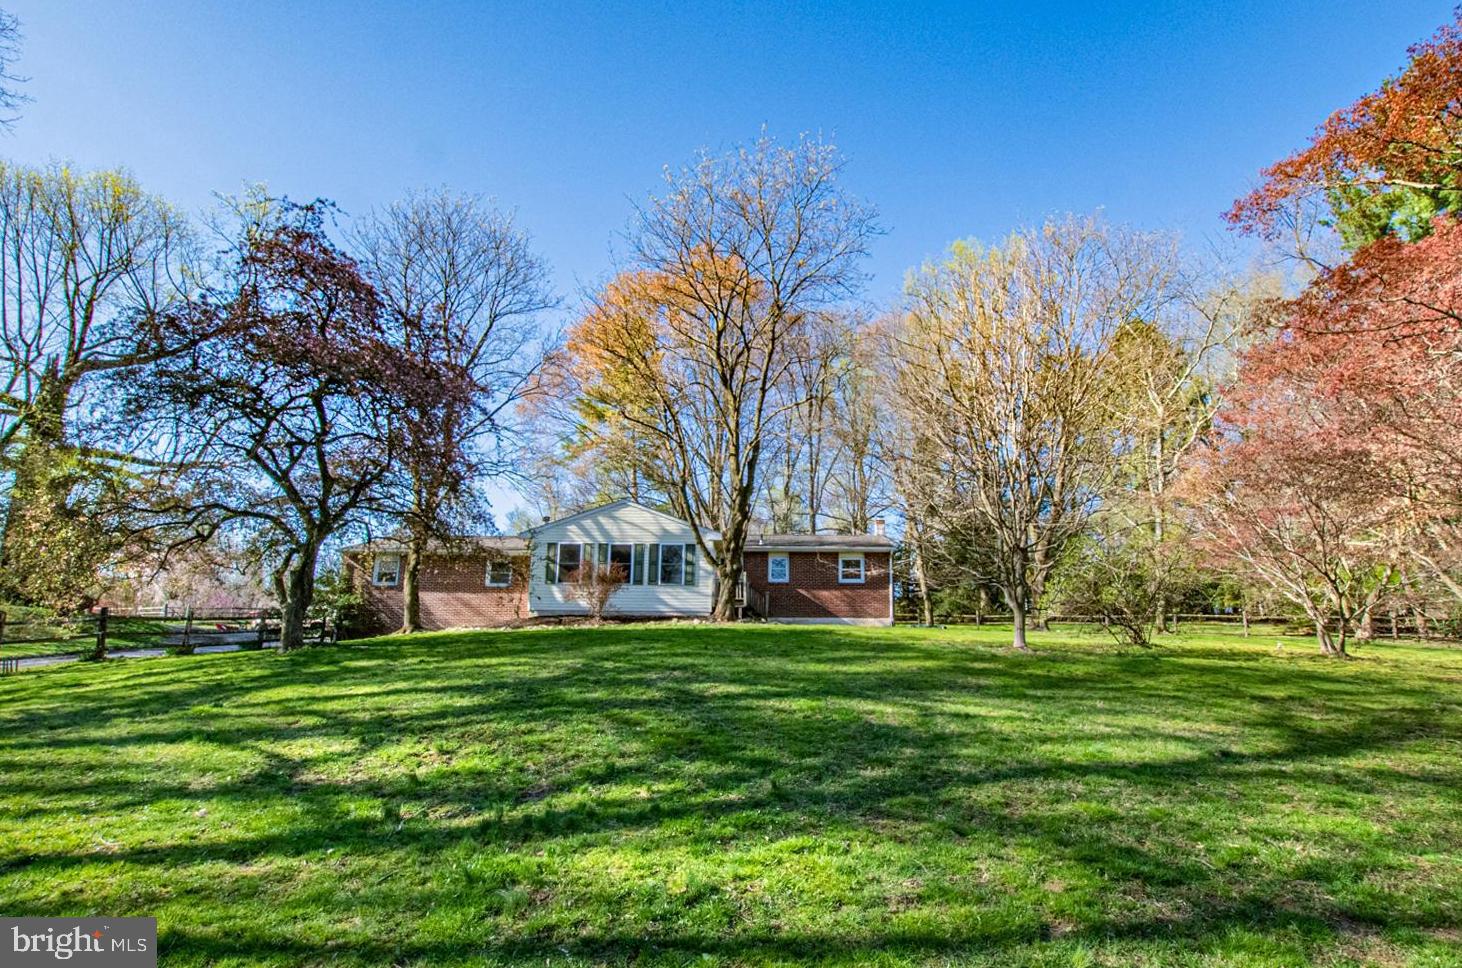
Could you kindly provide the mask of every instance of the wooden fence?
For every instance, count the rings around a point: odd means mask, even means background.
[[[98,661],[114,654],[191,654],[200,649],[223,647],[260,650],[280,640],[280,621],[274,610],[219,609],[203,611],[185,607],[167,616],[155,610],[113,611],[104,607],[93,612],[64,618],[33,617],[10,619],[0,610],[0,675],[16,671],[24,659],[71,656]],[[339,625],[333,618],[308,622],[306,629],[308,640],[321,644],[338,641]]]
[[[1291,616],[1232,613],[1169,613],[1168,618],[1169,627],[1178,630],[1189,624],[1228,625],[1247,635],[1253,627],[1280,628],[1283,634],[1312,635],[1315,626],[1308,619]],[[1460,638],[1454,620],[1410,613],[1388,613],[1373,616],[1373,638],[1392,638],[1453,639]],[[940,614],[936,612],[934,619],[937,624],[974,625],[1010,623],[1012,619],[1010,613]],[[1053,614],[1045,617],[1048,624],[1106,625],[1106,620],[1102,616]],[[895,609],[895,619],[900,622],[917,622],[921,619],[916,612],[905,609]],[[1340,623],[1336,618],[1328,628],[1333,633],[1338,633]],[[1034,624],[1034,616],[1028,616],[1028,622]]]

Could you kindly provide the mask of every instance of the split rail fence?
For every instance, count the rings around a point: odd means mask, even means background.
[[[222,609],[158,609],[118,611],[103,607],[88,613],[61,619],[30,614],[9,616],[0,610],[0,674],[17,671],[23,660],[65,657],[98,660],[113,656],[193,653],[200,650],[213,651],[219,648],[263,649],[280,640],[280,623],[277,613],[271,610]],[[307,641],[323,644],[337,642],[340,629],[334,620],[316,620],[307,625]]]

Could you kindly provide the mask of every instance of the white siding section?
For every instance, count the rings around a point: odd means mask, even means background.
[[[688,523],[629,502],[619,502],[534,529],[530,537],[531,559],[529,605],[534,615],[584,615],[585,607],[573,599],[569,586],[545,582],[545,554],[548,543],[695,544],[695,531]],[[695,586],[633,584],[622,587],[610,601],[606,615],[706,617],[712,609],[714,572],[704,554],[696,548]]]

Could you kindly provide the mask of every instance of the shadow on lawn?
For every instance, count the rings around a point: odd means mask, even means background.
[[[38,806],[6,822],[43,823],[89,800],[98,814],[122,815],[165,801],[198,801],[224,813],[287,801],[297,819],[281,829],[224,839],[130,845],[107,851],[103,861],[172,871],[192,865],[314,859],[326,851],[426,865],[473,850],[532,852],[560,841],[600,845],[685,822],[682,836],[707,843],[872,833],[916,844],[983,842],[1034,849],[1048,866],[1087,870],[1114,896],[1167,899],[1163,915],[1111,906],[1062,929],[1063,941],[1096,943],[1127,938],[1186,938],[1201,946],[1236,926],[1325,938],[1361,927],[1430,930],[1449,926],[1447,902],[1403,910],[1338,904],[1333,889],[1377,873],[1335,844],[1287,873],[1242,863],[1220,869],[1191,846],[1227,832],[1181,807],[1212,801],[1226,818],[1257,816],[1305,783],[1329,798],[1455,796],[1459,776],[1414,775],[1369,759],[1428,737],[1444,737],[1457,700],[1422,686],[1387,687],[1333,664],[1233,662],[1216,678],[1210,654],[1166,658],[1060,653],[1032,657],[839,632],[698,628],[676,633],[613,626],[587,635],[572,630],[436,637],[402,645],[366,645],[240,662],[216,658],[125,669],[103,684],[68,670],[64,690],[28,705],[23,729],[6,713],[0,759],[7,794],[33,797]],[[621,932],[564,922],[541,936],[510,936],[472,950],[413,937],[350,949],[365,964],[484,956],[630,960],[647,951],[740,958],[751,952],[790,958],[854,957],[877,949],[919,955],[1023,945],[1052,937],[1051,921],[1033,904],[1028,915],[959,928],[873,922],[862,931],[790,932],[731,922],[720,932],[658,927]],[[99,742],[120,750],[189,742],[249,753],[254,769],[200,789],[194,777],[159,775],[143,757],[100,776],[33,768],[37,756],[95,748]],[[277,933],[223,937],[185,925],[165,932],[164,953],[197,961],[246,955],[311,961],[330,953]],[[95,852],[62,849],[19,856],[0,851],[0,875],[56,876],[98,863]],[[1179,744],[1183,753],[1152,759],[1066,755],[1062,747],[1101,740]],[[501,746],[558,752],[505,770],[479,753]],[[422,888],[409,901],[416,910],[468,903],[452,891]],[[578,904],[613,909],[626,903],[610,883]],[[1093,819],[1072,810],[1072,800],[1103,801]],[[401,914],[391,893],[376,902],[379,914]],[[380,803],[379,815],[360,815],[362,799]],[[1366,765],[1333,763],[1366,754]]]

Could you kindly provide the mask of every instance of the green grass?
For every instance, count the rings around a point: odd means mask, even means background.
[[[1379,645],[1348,662],[1319,659],[1308,641],[1187,634],[1155,653],[1118,653],[1096,633],[1037,633],[1035,656],[1008,653],[1003,631],[657,626],[433,634],[282,655],[246,653],[64,667],[0,679],[0,914],[158,916],[164,965],[765,965],[1462,965],[1462,650]]]

